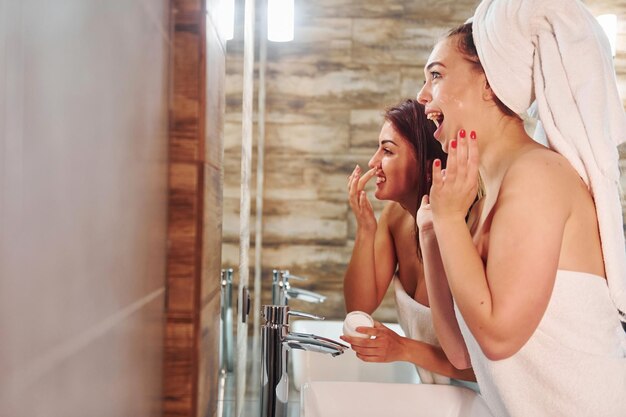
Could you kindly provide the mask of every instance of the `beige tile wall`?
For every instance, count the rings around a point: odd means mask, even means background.
[[[14,417],[161,416],[163,323],[166,238],[167,86],[169,15],[168,1],[129,0],[125,1],[69,0],[62,2],[0,0],[0,415]]]
[[[423,80],[423,66],[435,41],[448,29],[463,22],[473,11],[478,0],[448,1],[319,0],[296,2],[297,17],[294,42],[284,44],[270,44],[268,52],[265,180],[263,232],[263,278],[266,289],[271,281],[271,268],[288,268],[295,274],[309,277],[310,281],[304,287],[321,292],[330,297],[325,305],[320,306],[292,303],[297,308],[336,318],[343,318],[342,278],[353,247],[355,224],[346,200],[346,178],[357,162],[364,167],[375,149],[383,108],[405,97],[414,97]],[[227,98],[225,133],[224,236],[224,265],[236,266],[238,257],[239,170],[242,47],[241,37],[228,43],[226,86]],[[626,97],[626,1],[593,0],[587,2],[597,14],[610,12],[619,14],[619,34],[616,64],[622,97]],[[388,296],[376,315],[382,320],[395,320],[393,302]],[[269,302],[268,294],[265,290],[263,302]],[[375,208],[381,210],[382,204],[375,201]]]

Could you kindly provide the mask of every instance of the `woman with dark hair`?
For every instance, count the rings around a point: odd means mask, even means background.
[[[445,155],[433,137],[434,127],[426,118],[424,107],[415,100],[410,99],[388,109],[385,113],[377,150],[369,162],[370,170],[362,175],[358,165],[350,176],[348,184],[350,206],[356,216],[357,226],[354,249],[344,280],[344,295],[348,313],[357,310],[371,314],[380,304],[393,280],[399,321],[407,337],[403,338],[377,321],[372,329],[359,328],[360,332],[376,337],[372,339],[343,336],[361,360],[373,362],[407,361],[415,364],[423,383],[449,383],[449,377],[474,381],[472,369],[458,370],[451,364],[438,344],[433,330],[415,224],[415,218],[421,198],[430,190],[429,174],[433,160],[445,161]],[[364,189],[365,183],[376,177],[375,198],[389,201],[377,221]]]
[[[456,29],[436,44],[425,67],[426,82],[417,96],[429,118],[438,122],[434,135],[448,155],[445,173],[437,159],[433,164],[433,181],[429,196],[424,197],[417,216],[427,285],[436,333],[448,357],[457,368],[472,365],[482,394],[495,417],[559,416],[626,416],[626,338],[621,328],[619,310],[626,311],[625,256],[619,193],[616,143],[623,141],[626,124],[622,104],[618,98],[608,44],[599,26],[582,2],[563,0],[483,0],[471,22]],[[550,148],[539,144],[527,135],[520,115],[535,99]],[[485,188],[484,197],[475,202],[480,173]]]

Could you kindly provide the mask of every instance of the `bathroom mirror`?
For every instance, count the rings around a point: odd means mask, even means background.
[[[259,38],[256,45],[255,90],[258,94],[261,65],[265,68],[265,102],[262,116],[255,94],[254,127],[255,141],[252,147],[250,278],[254,277],[254,242],[256,215],[256,140],[259,120],[264,120],[265,140],[261,262],[262,272],[262,305],[271,302],[272,269],[286,269],[308,281],[294,282],[293,286],[315,291],[328,297],[322,305],[295,300],[290,302],[291,308],[341,320],[345,314],[342,289],[342,278],[354,244],[355,222],[347,202],[347,177],[357,163],[364,168],[376,148],[384,108],[405,98],[414,97],[423,82],[423,66],[436,40],[449,29],[465,21],[473,11],[479,0],[432,1],[386,0],[339,1],[335,0],[295,1],[295,40],[286,43],[268,42],[266,64],[259,63]],[[243,34],[236,31],[235,36],[227,45],[224,180],[223,267],[236,267],[239,262],[239,209],[241,165]],[[626,98],[626,1],[592,0],[586,2],[595,14],[616,13],[618,18],[615,64],[622,96]],[[382,321],[396,321],[392,297],[387,297],[374,316]],[[369,197],[376,211],[381,211],[383,203],[375,200],[369,192]],[[251,327],[250,334],[259,330]]]

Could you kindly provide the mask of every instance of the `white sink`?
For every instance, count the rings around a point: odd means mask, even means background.
[[[398,417],[493,417],[481,396],[469,389],[461,387],[446,385],[374,383],[368,382],[335,382],[313,381],[303,385],[301,389],[301,417],[344,417],[348,416],[369,417],[391,416]]]
[[[396,383],[420,383],[419,377],[413,364],[406,362],[376,363],[364,362],[357,358],[355,352],[348,348],[343,354],[335,357],[329,355],[293,349],[290,353],[290,360],[295,389],[299,389],[304,383],[312,381],[342,381],[347,382],[354,381]],[[327,321],[305,320],[293,320],[290,326],[290,331],[300,333],[308,333],[329,338],[345,344],[339,337],[342,333],[343,321]],[[404,335],[399,325],[386,323],[385,325],[401,335]]]

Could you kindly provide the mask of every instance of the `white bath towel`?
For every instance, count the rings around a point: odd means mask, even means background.
[[[430,308],[419,303],[412,297],[407,294],[400,281],[397,277],[394,277],[394,292],[399,324],[407,337],[436,346],[440,346],[434,330]],[[450,384],[450,378],[441,375],[416,366],[421,382],[427,384]]]
[[[491,87],[501,101],[518,114],[524,114],[535,100],[540,121],[539,129],[544,128],[550,147],[567,158],[591,190],[596,205],[607,279],[612,300],[619,311],[626,312],[626,254],[620,198],[618,155],[617,145],[626,141],[626,119],[617,88],[609,43],[601,27],[580,0],[483,0],[477,8],[473,20],[473,34],[479,57]]]
[[[590,417],[626,417],[626,359],[623,345],[626,341],[626,334],[622,331],[619,319],[611,303],[606,281],[600,277],[585,273],[559,270],[556,275],[554,289],[546,310],[535,332],[520,350],[508,358],[496,361],[488,360],[457,309],[457,316],[461,330],[465,339],[482,395],[491,409],[493,415],[499,417]]]

